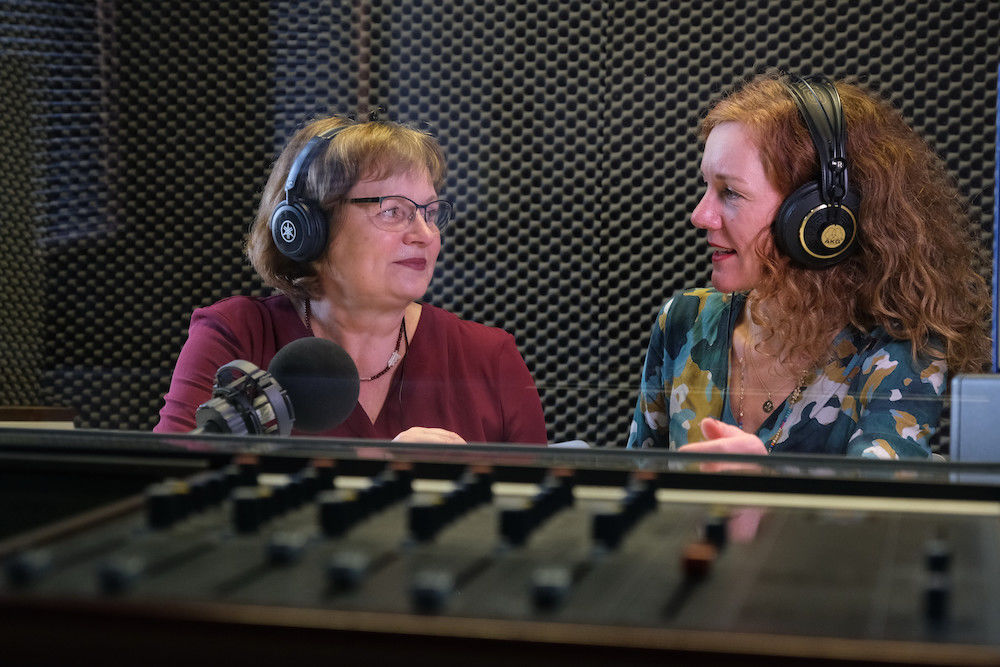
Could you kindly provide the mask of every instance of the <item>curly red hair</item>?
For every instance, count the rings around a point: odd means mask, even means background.
[[[836,86],[843,105],[847,129],[847,154],[851,183],[861,192],[859,249],[851,258],[821,271],[799,268],[779,253],[767,229],[756,246],[762,262],[762,278],[749,297],[754,316],[771,333],[782,331],[785,354],[822,361],[829,353],[830,334],[850,325],[864,331],[880,326],[897,339],[911,341],[913,353],[945,360],[951,372],[981,372],[989,358],[988,322],[990,303],[987,283],[974,267],[984,261],[973,242],[970,220],[956,186],[933,151],[890,104],[855,83],[837,81]],[[733,121],[743,124],[759,152],[768,180],[784,196],[820,174],[815,149],[795,103],[785,88],[781,74],[761,74],[718,102],[701,122],[701,135],[704,140],[717,124]],[[766,313],[754,306],[765,301],[783,306]]]

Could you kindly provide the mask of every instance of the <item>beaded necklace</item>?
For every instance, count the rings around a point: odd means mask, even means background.
[[[369,377],[362,377],[358,379],[363,382],[367,382],[375,380],[383,376],[387,373],[399,362],[402,357],[400,353],[401,344],[405,339],[407,350],[409,345],[405,324],[405,315],[401,322],[394,349],[387,362],[386,366],[379,372]],[[311,301],[306,299],[304,309],[304,322],[310,336],[315,335],[311,326]]]

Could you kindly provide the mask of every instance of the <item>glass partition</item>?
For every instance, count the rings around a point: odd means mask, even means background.
[[[974,3],[957,15],[950,6],[911,2],[882,7],[875,22],[858,8],[755,7],[650,3],[449,3],[432,9],[420,3],[349,3],[224,0],[207,9],[182,3],[75,2],[13,3],[0,21],[0,136],[6,168],[0,186],[4,233],[0,247],[0,405],[67,408],[89,446],[101,440],[155,448],[168,441],[130,436],[153,428],[193,310],[234,294],[270,294],[241,255],[243,240],[274,157],[291,133],[312,115],[363,112],[384,103],[391,118],[424,126],[440,139],[450,167],[442,193],[456,202],[456,219],[448,230],[426,302],[512,333],[540,391],[550,443],[582,440],[593,448],[622,447],[628,438],[650,328],[662,304],[679,289],[709,284],[709,250],[688,219],[701,191],[697,123],[708,103],[735,81],[773,66],[859,77],[884,93],[940,153],[968,202],[984,250],[990,248],[993,101],[1000,47],[990,3]],[[921,464],[795,463],[783,460],[753,462],[766,471],[788,473],[802,464],[808,478],[928,474]],[[544,452],[532,457],[595,457],[606,467],[689,465],[688,456]],[[814,45],[846,42],[853,48],[833,59]],[[916,15],[923,30],[886,30],[882,26],[909,25]],[[937,451],[949,455],[947,425]]]

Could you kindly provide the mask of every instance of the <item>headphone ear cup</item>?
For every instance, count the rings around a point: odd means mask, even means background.
[[[860,198],[855,190],[850,189],[843,199],[840,206],[828,206],[823,202],[820,192],[820,184],[816,181],[810,181],[796,190],[782,203],[772,227],[773,235],[778,249],[791,258],[793,262],[805,268],[818,269],[829,267],[849,257],[857,248],[857,223]]]
[[[328,225],[323,214],[307,204],[298,202],[290,203],[286,200],[277,206],[270,220],[270,231],[276,247],[283,255],[297,262],[310,262],[320,258],[326,246]]]

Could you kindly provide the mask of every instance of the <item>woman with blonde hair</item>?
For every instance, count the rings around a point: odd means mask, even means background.
[[[163,432],[192,431],[197,407],[210,398],[217,368],[237,358],[266,369],[277,351],[296,339],[316,335],[336,342],[349,354],[360,374],[359,401],[343,423],[321,435],[436,443],[493,442],[546,443],[546,430],[538,392],[511,333],[466,320],[421,301],[433,275],[445,227],[453,217],[452,203],[439,197],[446,167],[438,142],[426,132],[371,116],[365,123],[334,116],[310,122],[293,136],[273,166],[248,238],[247,253],[259,276],[279,293],[263,298],[234,296],[193,312],[187,341],[181,350],[156,430]]]
[[[927,456],[938,426],[949,373],[982,371],[988,357],[988,289],[974,268],[975,252],[961,198],[937,157],[891,106],[859,85],[765,73],[718,101],[702,121],[701,134],[705,144],[701,170],[707,190],[690,216],[694,226],[705,231],[712,254],[712,287],[682,291],[666,302],[653,326],[628,446],[763,454],[775,451],[891,458]]]

